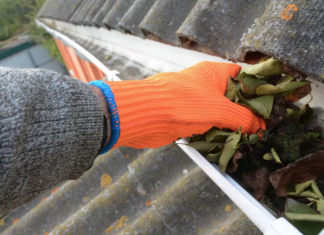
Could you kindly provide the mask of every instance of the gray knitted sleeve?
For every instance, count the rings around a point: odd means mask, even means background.
[[[29,201],[58,183],[66,180],[78,178],[91,167],[100,149],[103,136],[103,114],[99,99],[86,84],[78,80],[49,71],[40,69],[30,70],[19,70],[0,67],[0,215],[5,213]]]

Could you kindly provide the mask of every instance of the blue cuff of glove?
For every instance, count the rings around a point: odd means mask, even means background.
[[[100,154],[103,154],[108,152],[117,142],[120,135],[120,122],[116,104],[115,101],[113,93],[109,85],[102,81],[93,81],[89,83],[88,84],[96,87],[100,89],[104,95],[111,115],[111,122],[112,134],[110,139],[108,143],[103,149]]]

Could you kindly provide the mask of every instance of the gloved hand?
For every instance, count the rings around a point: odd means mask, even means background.
[[[167,73],[160,73],[144,80],[138,81],[106,82],[111,88],[117,107],[112,106],[112,116],[119,117],[119,122],[116,118],[112,123],[113,128],[117,128],[120,124],[120,135],[117,142],[114,147],[125,146],[140,148],[154,148],[163,146],[172,142],[181,137],[187,137],[196,134],[202,134],[214,126],[220,128],[229,128],[235,131],[242,125],[242,132],[250,134],[255,133],[261,128],[265,129],[265,123],[263,119],[254,115],[250,110],[229,100],[224,96],[227,85],[227,80],[229,76],[234,77],[239,73],[241,67],[234,64],[207,62],[203,62],[179,72]],[[114,105],[110,101],[109,105]]]

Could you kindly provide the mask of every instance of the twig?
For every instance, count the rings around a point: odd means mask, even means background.
[[[167,151],[174,147],[174,146],[178,144],[188,145],[190,144],[180,143],[175,143],[173,144],[168,148],[165,150]]]
[[[314,202],[315,201],[316,202],[324,205],[324,203],[312,198],[306,197],[309,201]]]

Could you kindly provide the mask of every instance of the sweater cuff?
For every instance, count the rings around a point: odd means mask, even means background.
[[[102,81],[93,81],[87,84],[97,87],[101,90],[105,97],[111,116],[111,121],[112,135],[108,143],[103,149],[100,154],[102,154],[106,153],[111,149],[112,149],[117,142],[120,135],[120,122],[117,108],[114,96],[112,91],[108,84]]]

